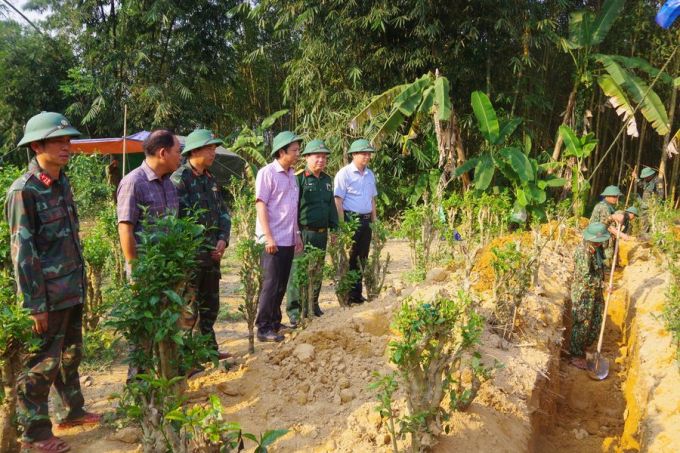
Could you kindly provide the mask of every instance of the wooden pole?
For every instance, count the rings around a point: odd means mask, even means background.
[[[126,173],[126,148],[127,126],[127,106],[125,103],[124,108],[124,118],[123,141],[123,152],[122,173],[122,177],[124,177]]]

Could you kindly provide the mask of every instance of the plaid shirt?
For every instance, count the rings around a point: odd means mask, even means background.
[[[268,216],[269,226],[275,243],[279,246],[291,246],[295,245],[297,226],[299,195],[298,183],[292,167],[285,171],[278,161],[274,161],[259,170],[256,179],[256,201],[262,201],[266,205]],[[256,236],[260,242],[264,242],[264,231],[258,217],[256,224]]]
[[[123,178],[117,190],[117,207],[118,223],[127,222],[133,224],[135,233],[139,233],[142,229],[141,220],[142,209],[146,209],[146,216],[157,217],[167,213],[176,215],[180,206],[176,189],[170,179],[170,174],[165,175],[160,179],[144,160],[140,167],[132,171]]]

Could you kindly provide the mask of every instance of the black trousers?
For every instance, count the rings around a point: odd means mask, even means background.
[[[259,334],[265,334],[272,331],[277,331],[281,325],[282,315],[281,306],[286,290],[294,256],[294,246],[278,246],[278,251],[274,254],[270,254],[264,251],[261,256],[261,264],[263,275],[263,281],[258,304],[258,311],[256,319],[256,324]]]
[[[371,224],[370,220],[361,217],[359,226],[354,235],[352,248],[350,253],[349,264],[350,271],[355,270],[360,271],[359,262],[365,263],[368,257],[372,235]],[[362,282],[363,276],[361,275],[350,292],[349,300],[356,299],[361,299],[363,287]],[[345,213],[346,220],[348,220],[352,214]]]
[[[195,274],[193,282],[197,290],[196,298],[199,315],[198,323],[201,334],[210,336],[213,349],[218,350],[214,329],[214,325],[218,317],[220,305],[219,296],[219,282],[221,277],[219,263],[212,266],[204,266],[199,268]]]

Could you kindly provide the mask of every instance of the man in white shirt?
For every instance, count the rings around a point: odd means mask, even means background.
[[[370,223],[377,219],[375,198],[377,194],[376,181],[373,173],[367,166],[375,150],[367,139],[357,139],[351,145],[348,153],[352,158],[352,162],[343,168],[335,175],[334,188],[335,203],[340,221],[358,218],[359,224],[354,236],[354,241],[350,256],[350,270],[356,270],[360,272],[359,261],[365,263],[369,253],[372,232]],[[349,300],[350,304],[360,304],[367,300],[362,295],[362,279],[361,275],[350,293]]]

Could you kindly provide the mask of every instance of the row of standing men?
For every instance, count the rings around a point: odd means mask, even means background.
[[[82,355],[82,309],[85,298],[85,267],[80,240],[78,212],[67,176],[63,171],[70,158],[70,139],[81,135],[62,114],[43,112],[28,120],[20,146],[27,146],[34,154],[27,171],[13,183],[7,193],[5,213],[10,228],[11,254],[20,301],[33,318],[34,330],[41,340],[38,348],[28,354],[17,384],[23,447],[45,452],[65,452],[70,446],[54,435],[48,411],[48,395],[53,384],[66,410],[57,426],[66,427],[100,423],[100,415],[85,411],[78,370]],[[333,183],[325,169],[330,151],[321,140],[311,140],[302,153],[307,165],[299,173],[294,173],[303,140],[291,131],[285,131],[275,136],[269,164],[259,170],[256,179],[255,202],[257,214],[256,235],[265,248],[261,258],[263,284],[258,303],[257,336],[260,341],[281,341],[286,330],[296,327],[301,308],[297,288],[289,279],[294,255],[307,244],[325,250],[329,235],[344,219],[357,218],[359,223],[350,257],[350,269],[360,271],[359,261],[367,257],[371,239],[370,223],[376,220],[376,178],[367,165],[375,149],[364,139],[354,140],[349,151],[352,162],[339,171]],[[117,190],[118,233],[129,276],[137,256],[137,245],[144,226],[155,217],[169,214],[194,215],[206,229],[205,241],[197,259],[198,264],[193,276],[201,333],[209,335],[219,359],[229,357],[229,352],[219,352],[213,327],[219,310],[220,261],[229,243],[231,221],[216,182],[209,169],[214,161],[216,147],[223,142],[208,130],[200,129],[189,134],[183,151],[176,136],[170,130],[160,129],[152,132],[143,144],[145,158],[142,164],[123,178]],[[360,304],[365,301],[360,278],[350,293],[350,303]],[[289,325],[282,324],[281,304],[287,289]],[[315,289],[314,315],[322,315],[318,302],[320,286]],[[139,371],[131,366],[128,375],[129,380]]]

